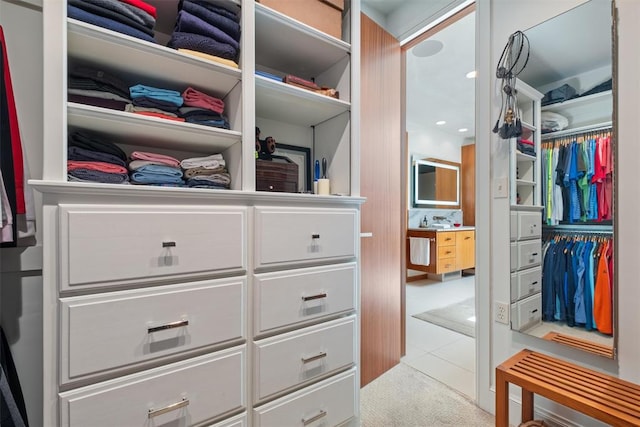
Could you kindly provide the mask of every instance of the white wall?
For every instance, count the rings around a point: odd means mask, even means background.
[[[478,2],[478,37],[477,56],[479,72],[477,100],[477,175],[478,223],[489,221],[490,229],[485,232],[480,227],[477,242],[478,304],[480,324],[478,344],[478,403],[483,409],[494,412],[494,367],[524,347],[561,357],[636,382],[640,382],[640,342],[637,338],[637,329],[640,324],[640,315],[637,308],[640,300],[640,288],[637,284],[638,241],[640,241],[640,229],[637,225],[640,209],[635,176],[640,149],[635,143],[636,123],[640,113],[637,100],[640,95],[640,86],[637,77],[640,72],[640,63],[635,44],[639,37],[640,3],[636,0],[617,0],[619,12],[619,126],[617,178],[618,202],[616,227],[618,231],[616,254],[619,290],[618,297],[618,361],[609,360],[510,331],[508,326],[491,322],[491,308],[495,301],[509,301],[509,266],[503,261],[509,257],[509,199],[490,198],[490,184],[495,177],[507,176],[508,166],[507,146],[490,131],[499,111],[499,98],[495,90],[494,74],[495,66],[509,35],[516,30],[530,27],[580,4],[583,0],[491,0]],[[541,404],[542,416],[570,425],[596,425],[594,421],[548,401]],[[511,424],[517,424],[519,396],[512,395]],[[488,205],[481,200],[491,200]]]
[[[431,132],[408,131],[409,149],[410,154],[414,155],[420,158],[425,158],[429,157],[459,163],[461,162],[461,147],[465,140],[460,137],[454,137],[444,132],[430,131]]]

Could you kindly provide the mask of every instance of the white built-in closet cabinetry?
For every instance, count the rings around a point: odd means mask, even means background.
[[[66,1],[43,2],[44,53],[44,178],[32,183],[43,195],[44,425],[72,427],[172,425],[177,426],[261,426],[357,424],[359,408],[359,266],[360,210],[358,154],[359,1],[347,1],[343,24],[344,41],[330,37],[251,0],[211,0],[241,13],[242,38],[239,70],[66,18]],[[183,158],[222,152],[233,179],[231,191],[66,182],[67,133],[75,128],[102,135],[125,150],[153,151]],[[174,122],[66,102],[67,71],[77,64],[95,65],[146,84],[183,91],[188,85],[225,100],[230,130]],[[333,196],[255,192],[255,124],[307,137],[286,143],[310,147],[314,158],[327,157]],[[338,100],[253,75],[256,69],[299,75],[339,90]],[[146,0],[158,7],[157,40],[167,40],[176,16],[177,0]]]

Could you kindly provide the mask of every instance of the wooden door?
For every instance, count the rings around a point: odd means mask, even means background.
[[[365,385],[398,363],[401,355],[401,276],[403,272],[401,262],[403,228],[401,216],[402,209],[401,156],[401,49],[398,41],[365,15],[361,15],[361,142],[360,165],[361,195],[367,198],[361,210],[361,231],[372,233],[372,237],[362,238],[361,246],[361,385]]]
[[[461,207],[463,214],[463,224],[469,226],[475,226],[475,144],[461,146]]]

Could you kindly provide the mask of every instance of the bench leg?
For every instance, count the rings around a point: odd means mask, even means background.
[[[496,402],[495,425],[497,427],[509,427],[509,383],[504,378],[500,370],[496,370],[496,396],[495,394]]]
[[[533,420],[534,416],[533,395],[532,391],[525,390],[523,387],[522,392],[522,417],[521,421],[524,422]]]

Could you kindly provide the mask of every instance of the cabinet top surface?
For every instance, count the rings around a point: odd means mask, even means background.
[[[425,227],[421,228],[410,228],[407,230],[412,231],[418,231],[439,232],[465,231],[474,230],[475,230],[475,226],[462,226],[458,227],[454,227],[446,229],[436,228]]]

